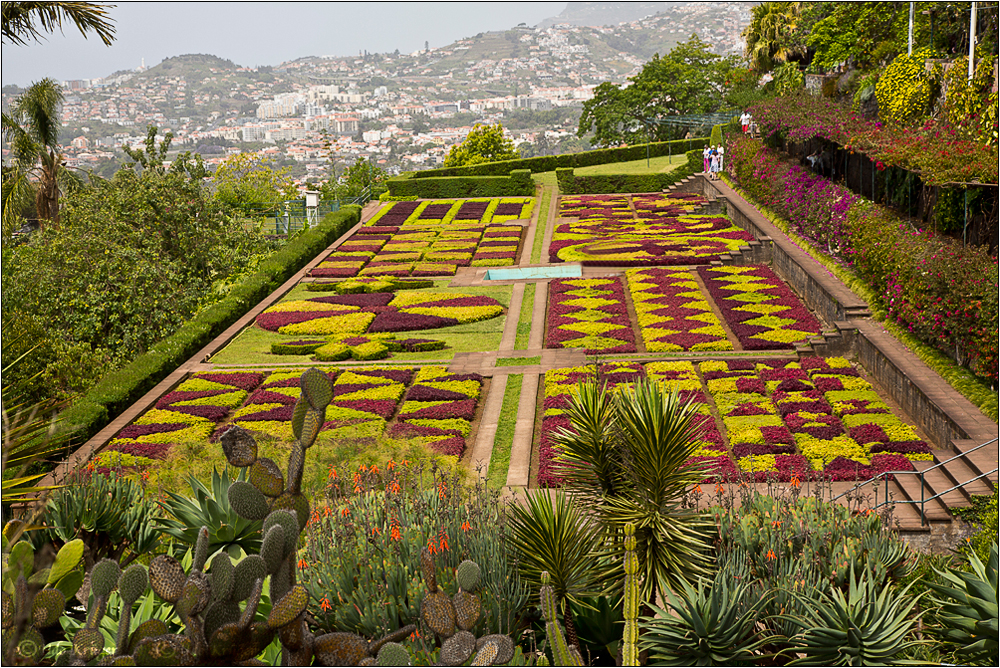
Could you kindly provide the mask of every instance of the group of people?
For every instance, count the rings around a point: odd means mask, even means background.
[[[710,180],[718,180],[718,173],[724,169],[724,147],[721,145],[717,146],[710,146],[706,144],[703,151],[704,167],[704,171],[708,176]]]
[[[740,121],[743,133],[746,134],[756,135],[756,125],[751,114],[747,111],[744,111],[740,117]]]

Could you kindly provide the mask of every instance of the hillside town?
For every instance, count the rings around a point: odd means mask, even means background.
[[[150,125],[173,135],[173,150],[198,152],[210,168],[236,152],[255,151],[288,168],[301,187],[327,180],[336,169],[364,159],[392,174],[439,166],[451,146],[461,141],[476,122],[497,123],[519,112],[562,112],[545,116],[545,122],[505,131],[517,146],[543,145],[581,151],[588,144],[573,139],[580,108],[602,81],[622,82],[639,71],[654,47],[663,52],[695,34],[720,55],[742,52],[742,32],[749,20],[748,3],[715,3],[712,13],[699,3],[682,3],[679,9],[612,26],[594,27],[565,24],[482,33],[438,49],[428,48],[411,53],[361,54],[356,57],[307,57],[275,66],[245,67],[209,55],[187,55],[99,78],[61,82],[65,93],[61,138],[68,167],[109,173],[122,161],[122,146],[140,146]],[[3,92],[4,107],[19,89],[8,85]]]

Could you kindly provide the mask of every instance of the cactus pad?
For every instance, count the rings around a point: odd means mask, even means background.
[[[300,618],[299,620],[281,627],[278,631],[278,636],[282,645],[292,651],[297,651],[303,648],[305,637],[305,628]]]
[[[476,639],[474,635],[468,631],[460,630],[442,643],[439,660],[446,666],[459,666],[465,663],[472,655],[476,647]]]
[[[64,611],[66,601],[64,596],[58,589],[46,588],[36,593],[32,607],[32,625],[38,629],[45,628],[57,622]]]
[[[262,457],[257,459],[250,468],[248,481],[267,497],[275,498],[281,495],[284,490],[284,478],[282,472],[274,461],[266,457]]]
[[[421,618],[432,631],[443,638],[449,637],[455,633],[456,625],[455,610],[449,597],[442,590],[427,594],[421,601],[420,612]]]
[[[208,576],[195,570],[188,577],[184,585],[181,597],[177,602],[177,609],[182,618],[197,615],[205,609],[210,601],[211,591]]]
[[[318,663],[328,666],[346,666],[359,665],[362,660],[367,657],[367,650],[368,642],[362,637],[354,633],[342,632],[323,634],[315,638],[314,645],[314,655]]]
[[[171,603],[175,603],[180,599],[187,576],[179,562],[169,555],[159,555],[150,562],[149,569],[149,578],[153,591],[161,598]]]
[[[499,652],[499,647],[496,641],[490,639],[479,648],[470,665],[473,666],[492,666],[496,660]]]
[[[288,510],[294,512],[298,524],[297,529],[294,533],[294,542],[297,543],[298,533],[304,529],[308,521],[310,508],[308,498],[303,494],[292,494],[286,493],[275,499],[272,505],[272,510]]]
[[[268,499],[256,486],[244,481],[236,481],[231,484],[227,494],[230,505],[239,516],[247,520],[256,521],[264,519],[270,511]]]
[[[183,636],[167,634],[145,639],[137,645],[134,657],[138,665],[149,666],[179,666],[191,665],[193,661],[190,648],[190,641]]]
[[[213,603],[206,609],[203,615],[204,625],[204,637],[211,639],[216,630],[227,624],[235,624],[240,617],[241,611],[239,606],[236,602],[227,600],[221,600]]]
[[[459,565],[456,574],[456,580],[463,591],[472,593],[479,587],[481,576],[481,570],[476,562],[468,560],[464,560]]]
[[[404,646],[395,642],[388,642],[383,645],[379,651],[376,660],[376,666],[409,666],[411,662],[410,654]]]
[[[229,556],[225,551],[221,551],[213,557],[210,563],[209,574],[213,600],[217,601],[228,599],[232,591],[235,568]]]
[[[422,576],[429,592],[433,593],[437,592],[437,584],[435,570],[435,566],[432,555],[426,547],[421,549],[420,560],[420,568]]]
[[[300,429],[296,436],[303,448],[307,448],[313,445],[325,420],[325,409],[319,410],[315,410],[309,409],[303,416]]]
[[[300,614],[306,610],[309,599],[308,591],[301,585],[296,585],[276,604],[272,608],[268,620],[268,626],[273,629],[277,629],[290,623]]]
[[[124,602],[129,606],[133,604],[145,593],[149,586],[149,578],[145,567],[140,564],[136,563],[131,565],[123,571],[119,579],[119,594]]]
[[[133,654],[138,644],[143,640],[147,638],[151,638],[166,634],[170,631],[165,622],[159,619],[150,619],[138,625],[129,638],[128,651],[129,654]]]
[[[284,527],[279,524],[275,524],[268,529],[261,544],[260,555],[264,560],[267,567],[267,572],[271,575],[275,574],[281,565],[285,555],[285,549],[286,543]]]
[[[249,432],[241,427],[233,425],[220,436],[220,443],[229,464],[235,467],[245,467],[250,466],[257,460],[258,447],[256,442]]]
[[[222,625],[213,631],[209,640],[209,652],[211,656],[216,658],[225,657],[232,653],[237,643],[243,635],[235,622],[229,622]]]
[[[294,552],[297,546],[300,529],[297,516],[294,511],[283,508],[275,508],[268,516],[265,520],[262,529],[263,534],[266,535],[271,526],[278,524],[282,526],[285,532],[285,546],[284,556]],[[280,497],[275,503],[281,500]]]
[[[310,368],[300,377],[300,386],[302,390],[302,396],[309,402],[311,409],[324,412],[327,406],[333,398],[333,390],[328,376],[321,371],[315,368]]]
[[[503,665],[508,663],[513,659],[515,650],[513,641],[508,635],[500,634],[491,634],[477,639],[477,650],[482,651],[488,643],[495,643],[497,647],[497,655],[492,661],[492,665]],[[478,664],[481,665],[491,665],[489,664]]]
[[[89,661],[97,657],[103,649],[105,644],[105,640],[103,635],[99,629],[83,627],[74,635],[72,643],[74,652],[79,658],[85,662]]]
[[[95,597],[107,597],[117,586],[121,571],[119,564],[115,561],[108,559],[104,559],[95,565],[91,572],[91,589]]]
[[[235,566],[233,590],[230,599],[237,602],[246,600],[251,594],[257,579],[263,580],[267,574],[266,564],[259,555],[248,555]]]
[[[264,651],[274,638],[275,632],[269,628],[266,622],[255,622],[244,632],[231,657],[234,662],[245,662],[250,660]]]
[[[479,620],[481,613],[481,600],[478,594],[471,593],[459,590],[452,599],[453,605],[456,615],[456,623],[459,628],[470,632]]]
[[[15,652],[16,652],[17,662],[23,665],[36,665],[43,655],[45,642],[39,631],[33,628],[27,628],[20,637]]]
[[[7,629],[13,625],[14,617],[14,605],[12,596],[5,591],[1,591],[0,594],[0,628]]]

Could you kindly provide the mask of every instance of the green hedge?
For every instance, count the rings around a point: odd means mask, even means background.
[[[534,196],[535,188],[529,169],[517,169],[504,176],[437,176],[424,178],[425,172],[419,173],[419,178],[407,178],[403,177],[386,180],[390,193],[393,198],[414,196],[424,199],[477,197]]]
[[[123,367],[110,372],[99,380],[95,386],[60,415],[62,431],[69,433],[72,440],[78,442],[88,439],[231,325],[352,227],[360,221],[361,207],[350,205],[327,215],[318,225],[299,234],[260,264],[257,272],[232,287],[225,298],[203,309],[171,335],[155,344],[145,353]]]
[[[702,171],[702,150],[692,150],[687,152],[687,164],[665,173],[593,175],[575,175],[573,168],[559,168],[555,170],[560,194],[642,193],[658,192],[695,173]]]
[[[543,156],[513,160],[492,162],[453,168],[442,168],[417,172],[408,178],[446,177],[459,176],[495,176],[506,175],[515,170],[525,169],[535,173],[553,171],[559,168],[576,168],[595,165],[644,159],[647,155],[647,145],[650,157],[658,157],[687,152],[696,148],[702,148],[708,141],[707,137],[687,139],[594,150],[578,153]]]

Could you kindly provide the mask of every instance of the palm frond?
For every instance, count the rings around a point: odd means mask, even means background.
[[[63,21],[73,24],[86,37],[89,32],[95,33],[105,45],[110,46],[115,38],[115,28],[113,23],[108,17],[108,10],[112,5],[81,1],[58,1],[52,2],[27,1],[23,2],[4,2],[2,8],[2,40],[18,45],[24,45],[31,41],[40,42],[46,33],[52,33],[57,29],[63,33]]]

